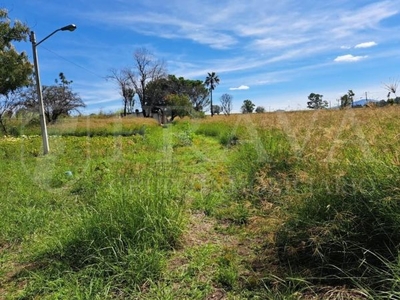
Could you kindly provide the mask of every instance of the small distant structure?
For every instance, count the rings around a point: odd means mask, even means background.
[[[146,117],[151,118],[152,118],[158,121],[158,123],[162,125],[167,123],[167,117],[165,108],[161,107],[153,107],[147,106],[146,108],[145,106]],[[144,118],[144,114],[143,111],[138,111],[140,110],[136,109],[135,112],[127,113],[125,117],[121,112],[121,117],[138,118]]]

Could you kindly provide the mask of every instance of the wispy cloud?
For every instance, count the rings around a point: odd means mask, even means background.
[[[238,87],[232,87],[228,89],[230,90],[248,90],[249,88],[250,87],[245,85],[241,85]]]
[[[68,22],[72,21],[78,25],[78,30],[74,33],[51,39],[41,46],[43,53],[41,58],[43,81],[45,82],[45,72],[51,73],[47,82],[53,82],[55,71],[63,70],[78,86],[74,86],[89,106],[106,107],[122,104],[117,87],[103,83],[100,77],[107,75],[110,68],[125,68],[134,65],[132,54],[137,47],[147,47],[156,57],[167,61],[168,73],[187,78],[205,79],[207,72],[215,71],[222,80],[215,94],[230,91],[233,95],[265,98],[272,102],[287,93],[288,87],[297,93],[304,88],[306,94],[319,88],[324,95],[324,81],[329,82],[329,87],[346,91],[354,73],[359,74],[362,68],[382,65],[382,61],[398,57],[393,38],[400,29],[400,25],[397,21],[400,9],[400,0],[354,1],[349,0],[302,2],[291,0],[222,0],[217,2],[210,0],[191,0],[189,5],[182,5],[182,0],[160,1],[105,0],[99,1],[70,0],[74,3],[48,3],[44,0],[36,0],[43,4],[43,10],[34,10],[35,5],[25,0],[14,0],[15,11],[26,10],[26,17],[22,14],[17,16],[34,25],[41,20],[57,16],[52,25],[61,22],[60,15]],[[394,63],[386,65],[367,78],[374,80],[381,74],[395,73]],[[46,47],[91,71],[87,71],[74,65],[69,66],[58,57],[44,52]],[[350,62],[366,61],[353,65],[350,71],[346,70]],[[336,77],[341,68],[346,69],[345,75]],[[48,24],[44,23],[42,33],[46,33]],[[56,48],[65,42],[68,46]],[[275,97],[271,97],[275,88],[277,92]],[[28,44],[27,53],[31,51]]]
[[[350,54],[345,55],[339,56],[334,59],[335,62],[355,62],[360,60],[363,59],[367,58],[367,56],[354,56]]]
[[[356,45],[355,48],[367,48],[372,47],[377,45],[377,43],[373,41],[369,41],[371,42],[364,42]]]

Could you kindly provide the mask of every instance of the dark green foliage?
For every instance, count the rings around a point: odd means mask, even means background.
[[[347,94],[343,95],[340,100],[341,100],[341,107],[342,109],[348,107],[352,107],[353,105],[354,98],[353,98],[355,94],[354,93],[352,90],[349,90]]]
[[[242,113],[253,113],[255,106],[256,105],[252,103],[252,101],[247,99],[246,101],[245,99],[241,108]]]
[[[8,121],[19,105],[19,99],[12,94],[22,87],[28,85],[30,82],[30,77],[32,73],[32,66],[29,61],[26,53],[18,53],[13,45],[14,42],[26,41],[29,33],[29,28],[24,24],[16,20],[13,25],[8,17],[8,12],[4,9],[0,9],[0,127],[4,134],[8,134]]]
[[[168,77],[155,79],[146,85],[146,106],[154,108],[162,108],[169,116],[170,114],[172,120],[177,116],[181,117],[189,115],[192,109],[197,112],[202,111],[209,103],[207,98],[208,92],[203,83],[198,80],[189,80],[182,77],[177,78],[175,75],[168,75]]]
[[[12,44],[14,42],[26,41],[29,33],[29,28],[24,24],[16,20],[12,26],[6,9],[0,9],[0,95],[5,96],[19,88],[29,84],[30,80],[30,76],[32,73],[32,66],[29,61],[26,53],[18,53],[15,49]]]
[[[255,112],[258,113],[265,113],[265,108],[261,106],[257,106],[259,107],[256,107]]]
[[[326,108],[328,107],[328,103],[327,101],[322,99],[323,97],[323,95],[312,93],[308,96],[307,108],[314,109],[321,109]]]

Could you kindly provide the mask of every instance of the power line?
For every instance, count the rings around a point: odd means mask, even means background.
[[[103,76],[99,75],[96,73],[68,59],[49,49],[41,45],[41,48],[43,48],[57,56],[62,59],[84,70],[89,73],[90,73],[95,76],[105,80],[107,79]]]

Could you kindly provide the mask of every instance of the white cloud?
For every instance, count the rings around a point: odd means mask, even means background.
[[[249,86],[244,85],[240,85],[242,86],[230,88],[229,90],[248,90],[249,88]]]
[[[355,48],[367,48],[372,47],[377,45],[377,43],[373,41],[369,42],[367,42],[361,43],[356,45]]]
[[[335,62],[354,62],[358,61],[367,57],[368,56],[354,56],[350,54],[345,55],[339,56],[334,59]]]

